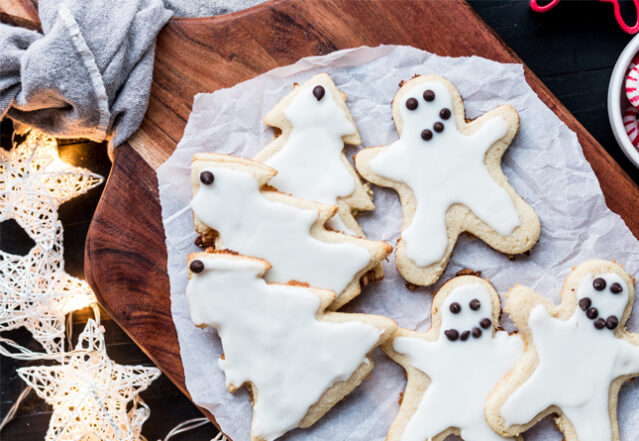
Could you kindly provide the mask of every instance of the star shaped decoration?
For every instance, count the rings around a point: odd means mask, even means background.
[[[87,283],[69,275],[64,271],[62,223],[58,220],[57,210],[62,203],[103,183],[102,177],[87,170],[69,165],[59,158],[55,139],[31,129],[26,135],[25,140],[9,151],[0,148],[0,223],[13,218],[35,243],[27,255],[17,255],[0,250],[0,332],[11,330],[24,326],[48,353],[61,352],[63,344],[65,315],[71,311],[83,308],[96,301]]]
[[[534,211],[515,191],[501,170],[501,158],[519,129],[519,118],[513,106],[501,105],[470,122],[466,122],[463,101],[455,86],[439,75],[418,76],[403,84],[393,100],[393,116],[400,138],[389,146],[367,148],[357,154],[355,160],[357,169],[364,178],[378,185],[392,188],[399,193],[404,218],[400,238],[396,248],[396,263],[400,274],[411,283],[425,286],[433,284],[444,271],[459,235],[466,230],[496,250],[509,254],[518,254],[529,250],[537,241],[540,231],[539,221]]]
[[[527,287],[517,286],[510,291],[505,309],[513,320],[526,344],[526,351],[509,376],[499,383],[487,401],[486,414],[490,425],[502,433],[514,435],[523,432],[546,416],[551,415],[566,441],[620,441],[616,414],[618,393],[623,383],[639,375],[639,335],[627,332],[625,325],[631,313],[634,296],[634,279],[617,263],[600,260],[590,260],[575,267],[564,283],[561,293],[562,302],[558,305]]]
[[[144,422],[150,414],[149,407],[139,398],[139,393],[147,388],[160,374],[159,368],[151,367],[119,365],[107,356],[102,327],[92,319],[89,319],[85,328],[80,335],[75,350],[64,357],[60,365],[24,367],[17,370],[19,376],[44,400],[53,407],[53,413],[46,436],[46,441],[134,441],[143,440],[140,434]]]
[[[432,327],[426,334],[401,328],[396,332],[391,342],[387,342],[382,348],[395,361],[405,368],[408,380],[398,416],[391,426],[387,441],[400,441],[444,440],[451,434],[459,435],[464,441],[506,441],[491,428],[485,418],[484,409],[487,398],[495,386],[516,363],[523,354],[523,341],[517,336],[498,329],[500,302],[498,295],[487,281],[475,276],[458,276],[444,284],[433,300]]]

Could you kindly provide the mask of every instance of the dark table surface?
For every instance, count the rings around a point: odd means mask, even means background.
[[[635,181],[639,183],[639,172],[626,158],[616,143],[608,122],[606,103],[607,86],[615,61],[631,37],[620,30],[614,22],[611,5],[593,1],[585,2],[565,1],[548,13],[540,15],[529,10],[527,2],[471,0],[471,4],[479,14],[527,64],[595,137]],[[201,416],[199,412],[167,378],[162,375],[142,396],[152,410],[150,419],[145,423],[143,433],[151,441],[162,439],[173,426],[186,419]],[[103,190],[102,186],[64,204],[59,211],[64,228],[66,270],[74,276],[83,277],[83,259],[84,243],[91,218]],[[0,440],[13,441],[38,441],[43,440],[51,413],[50,407],[32,393],[22,406],[15,419],[0,434]],[[108,316],[104,316],[108,353],[116,361],[123,364],[151,364],[144,354]],[[79,142],[71,142],[61,146],[74,165],[83,166],[103,175],[108,176],[110,165],[103,146]],[[24,386],[14,370],[26,364],[0,357],[0,420],[8,410]],[[9,225],[0,225],[0,248],[20,251],[27,246],[21,235]],[[175,438],[184,441],[203,441],[213,437],[217,431],[210,425]],[[25,330],[18,330],[5,335],[33,349],[38,349]],[[0,141],[5,149],[10,145],[11,125],[6,120],[0,128]],[[80,332],[88,315],[88,309],[74,314],[74,336]],[[634,12],[631,5],[625,4],[622,10],[634,24]],[[472,30],[467,34],[459,38],[472,38]]]

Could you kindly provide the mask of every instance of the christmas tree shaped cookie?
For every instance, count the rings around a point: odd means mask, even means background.
[[[270,441],[297,427],[309,427],[360,384],[374,367],[369,352],[389,338],[397,327],[391,319],[373,315],[324,312],[335,296],[333,292],[297,285],[269,284],[262,278],[271,266],[264,260],[220,252],[191,254],[188,259],[189,279],[187,294],[192,320],[198,326],[211,326],[217,328],[225,354],[219,359],[219,367],[225,372],[227,389],[232,393],[243,385],[247,386],[251,394],[254,411],[251,432],[251,439]]]
[[[407,373],[407,384],[398,415],[390,428],[386,441],[442,441],[452,434],[456,434],[466,441],[504,441],[505,439],[492,430],[485,418],[484,407],[487,398],[497,384],[522,355],[523,345],[521,338],[497,329],[500,312],[500,299],[490,284],[481,278],[473,276],[459,276],[445,283],[433,299],[432,312],[432,326],[426,334],[400,328],[382,348],[395,361],[403,366]]]
[[[204,153],[194,155],[192,166],[193,199],[191,203],[196,231],[201,235],[205,244],[214,244],[217,249],[228,249],[247,255],[262,258],[268,261],[274,268],[265,276],[268,282],[287,283],[291,281],[307,283],[311,286],[334,291],[337,296],[330,308],[337,309],[359,294],[361,290],[360,282],[365,283],[372,278],[372,271],[393,249],[385,242],[367,240],[328,230],[325,226],[326,221],[336,213],[337,207],[295,198],[276,191],[266,185],[278,171],[258,162],[220,154]]]
[[[264,118],[266,124],[275,128],[280,134],[253,158],[276,169],[279,173],[268,183],[281,191],[300,198],[338,207],[338,214],[328,221],[328,225],[335,230],[362,237],[363,233],[353,215],[360,211],[375,209],[368,186],[362,182],[344,154],[344,144],[357,146],[361,143],[357,129],[345,101],[345,95],[339,91],[329,76],[323,73],[313,77],[302,85],[297,87],[277,104]]]
[[[509,254],[523,253],[531,248],[538,240],[540,229],[538,217],[509,184],[501,169],[501,158],[518,130],[519,119],[516,110],[510,106],[501,106],[468,123],[465,119],[462,99],[455,87],[442,77],[433,75],[415,77],[402,85],[393,101],[393,116],[400,138],[390,146],[367,148],[357,154],[355,160],[357,169],[364,178],[378,185],[395,189],[400,197],[404,214],[401,236],[396,249],[396,261],[398,270],[407,281],[419,285],[429,285],[434,283],[445,269],[459,234],[466,231],[478,237],[496,250]]]
[[[557,426],[567,441],[620,441],[616,414],[618,394],[622,383],[639,374],[639,334],[628,333],[624,326],[631,312],[634,298],[634,280],[616,263],[593,259],[576,267],[568,277],[561,292],[562,301],[558,306],[527,287],[517,286],[510,291],[505,308],[519,329],[526,344],[525,354],[510,373],[498,385],[487,402],[486,413],[489,423],[501,433],[514,435],[523,432],[547,415],[553,415]]]

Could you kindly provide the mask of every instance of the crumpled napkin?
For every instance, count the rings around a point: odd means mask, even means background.
[[[86,138],[98,142],[109,139],[109,153],[112,158],[113,149],[135,132],[141,123],[147,108],[152,78],[156,36],[173,13],[165,8],[161,0],[98,0],[90,1],[58,0],[40,0],[38,6],[43,33],[0,23],[0,118],[7,116],[25,125],[38,128],[54,136],[64,138]]]

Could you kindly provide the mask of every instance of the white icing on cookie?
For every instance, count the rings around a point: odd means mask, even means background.
[[[402,441],[425,441],[452,427],[459,428],[461,437],[466,441],[501,441],[505,439],[493,431],[485,420],[484,407],[487,398],[495,386],[514,365],[523,353],[523,341],[517,336],[509,336],[505,331],[498,331],[492,336],[493,323],[483,329],[479,322],[485,319],[492,320],[492,308],[491,297],[483,285],[476,283],[458,287],[448,295],[441,309],[442,323],[438,340],[431,341],[410,337],[397,337],[393,343],[393,349],[397,352],[408,356],[412,365],[427,375],[431,381],[423,396],[417,409],[407,424],[401,438]],[[451,342],[444,332],[456,329],[459,335],[468,332],[465,342],[460,337]],[[474,298],[480,302],[479,309],[471,310],[470,303]],[[455,315],[450,309],[454,302],[462,308]],[[481,335],[475,338],[472,334],[473,329],[481,330]]]
[[[325,391],[338,381],[346,381],[361,364],[368,362],[367,354],[377,342],[382,333],[376,328],[358,321],[335,323],[318,321],[316,317],[321,301],[309,288],[267,283],[259,276],[267,269],[267,263],[236,257],[198,258],[204,265],[203,271],[192,275],[186,290],[192,319],[195,324],[217,327],[224,350],[224,359],[219,359],[219,367],[225,372],[227,385],[234,389],[251,382],[257,390],[252,428],[252,435],[269,441],[298,426],[310,407],[317,402]]]
[[[617,377],[639,372],[639,348],[615,336],[614,331],[608,328],[598,329],[594,326],[594,321],[578,306],[569,320],[561,320],[550,315],[544,306],[538,305],[531,311],[528,321],[539,362],[533,373],[508,399],[500,411],[507,425],[526,424],[538,414],[552,405],[558,406],[574,427],[579,441],[612,441],[611,423],[609,415],[609,395],[610,385]],[[590,298],[592,307],[597,309],[598,315],[607,318],[613,315],[620,321],[628,301],[628,287],[622,278],[615,273],[597,276],[588,275],[580,281],[577,291],[577,299]],[[606,287],[597,291],[592,285],[595,278],[605,279]],[[614,294],[610,288],[615,282],[623,288],[622,292]]]
[[[269,183],[281,191],[303,199],[315,201],[329,205],[336,205],[337,198],[351,195],[355,189],[354,177],[347,168],[342,156],[344,145],[342,137],[358,133],[355,127],[348,118],[346,112],[336,103],[331,91],[321,86],[325,92],[320,101],[313,95],[315,85],[311,83],[302,88],[284,111],[285,116],[291,123],[293,128],[285,145],[264,163],[278,170],[278,174]]]
[[[453,113],[447,120],[440,117],[442,109],[453,111],[452,97],[447,87],[439,82],[434,81],[417,85],[403,96],[399,107],[403,121],[403,127],[400,139],[379,153],[370,163],[371,170],[382,177],[404,183],[413,191],[416,201],[415,215],[409,225],[402,231],[401,236],[406,245],[406,255],[419,266],[427,266],[440,260],[445,253],[448,241],[445,219],[446,212],[450,206],[457,203],[465,205],[477,216],[502,236],[508,236],[520,223],[518,213],[508,193],[493,180],[484,162],[485,154],[494,143],[506,135],[510,125],[502,118],[496,117],[485,121],[479,130],[470,135],[463,135],[457,128]],[[424,92],[429,89],[435,92],[435,99],[429,102],[422,97]],[[418,105],[414,110],[407,109],[406,100],[417,99]],[[432,137],[429,141],[422,138],[422,130],[431,130]],[[439,121],[445,128],[440,132],[435,131],[434,126]]]
[[[284,283],[294,280],[308,283],[314,287],[332,290],[339,295],[348,285],[356,274],[368,265],[370,258],[369,251],[352,243],[335,243],[323,242],[310,235],[310,228],[318,218],[318,210],[301,208],[281,202],[270,200],[261,192],[257,181],[252,173],[220,167],[211,167],[204,169],[213,173],[215,180],[211,185],[201,185],[190,205],[199,220],[219,233],[223,246],[245,255],[266,259],[273,267],[266,277],[266,281]]]

